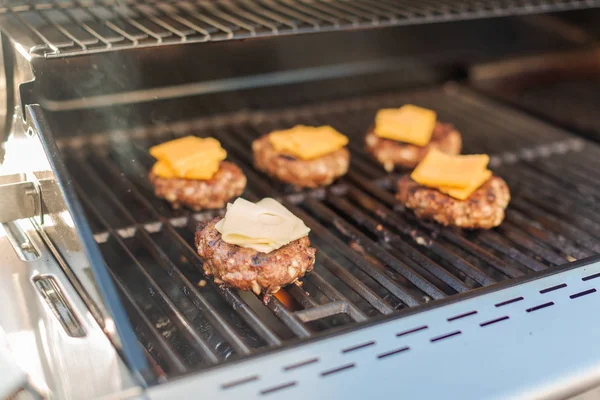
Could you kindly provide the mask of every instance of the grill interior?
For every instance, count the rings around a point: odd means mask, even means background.
[[[600,98],[600,76],[592,76],[585,78],[570,77],[572,79],[559,80],[549,83],[540,84],[536,83],[529,84],[525,83],[518,87],[514,87],[510,90],[500,91],[495,91],[496,95],[520,107],[556,123],[579,131],[596,140],[600,140],[600,120],[596,112],[598,99]]]
[[[361,322],[397,314],[416,306],[426,307],[441,299],[540,271],[600,253],[600,214],[594,204],[600,197],[599,148],[567,133],[454,86],[408,92],[392,93],[267,112],[246,113],[62,140],[60,145],[89,221],[140,340],[160,375],[171,377],[286,346],[317,336],[354,328]],[[167,203],[155,197],[146,175],[153,162],[146,150],[152,145],[187,134],[218,137],[228,151],[229,158],[242,168],[249,181],[243,197],[254,200],[267,196],[279,198],[312,229],[311,240],[317,249],[316,269],[304,278],[304,290],[293,285],[285,288],[265,306],[255,295],[218,287],[202,276],[201,261],[192,246],[196,224],[216,216],[217,211],[195,213],[188,210],[172,210]],[[398,106],[408,102],[437,110],[441,121],[452,122],[463,135],[465,153],[485,152],[492,154],[491,168],[508,182],[513,197],[503,224],[495,230],[467,232],[417,220],[394,201],[395,176],[389,176],[363,150],[363,137],[378,108]],[[294,192],[289,186],[274,183],[252,167],[250,141],[274,129],[301,124],[331,124],[349,137],[352,160],[349,174],[327,190]]]
[[[92,0],[88,1],[54,0],[27,1],[3,1],[0,8],[0,22],[17,42],[25,41],[32,55],[50,58],[87,54],[119,49],[158,46],[179,43],[216,41],[362,28],[407,25],[460,20],[589,8],[599,6],[595,0],[518,0],[486,0],[453,2],[446,0],[431,0],[424,2],[397,0],[246,0],[224,1],[137,1]]]

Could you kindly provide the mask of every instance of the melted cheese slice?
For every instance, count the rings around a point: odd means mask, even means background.
[[[202,149],[207,149],[212,148],[217,149],[221,148],[220,142],[213,138],[201,138],[194,136],[187,136],[181,138],[172,140],[150,148],[150,154],[156,159],[161,160],[170,157],[181,157],[189,155],[193,150]]]
[[[268,253],[307,235],[310,230],[302,221],[274,199],[266,198],[255,204],[239,197],[233,204],[228,204],[225,216],[215,226],[225,242],[247,248],[251,248],[260,252]]]
[[[157,161],[152,168],[152,172],[157,175],[164,178],[176,178],[175,172],[171,169],[167,163],[163,161]]]
[[[159,160],[151,170],[159,176],[166,178],[180,178],[202,180],[210,180],[219,169],[221,161],[225,159],[227,155],[226,151],[222,148],[218,140],[211,138],[201,138],[189,136],[174,140],[155,146],[150,149],[150,154]]]
[[[441,186],[437,187],[438,190],[449,195],[450,196],[459,200],[465,200],[470,197],[473,192],[475,191],[489,179],[492,175],[492,171],[486,169],[486,170],[480,172],[475,175],[470,185],[464,188],[454,188],[446,186]]]
[[[480,155],[449,155],[436,149],[431,149],[411,174],[411,178],[422,185],[433,187],[438,187],[442,186],[454,188],[467,188],[475,181],[481,172],[485,171],[489,162],[489,156],[484,154]]]
[[[437,115],[434,111],[412,105],[405,105],[398,109],[383,109],[378,111],[375,120],[375,134],[380,137],[412,144],[423,147],[429,143],[435,127]]]
[[[269,139],[276,151],[296,157],[305,160],[309,160],[321,157],[337,150],[347,145],[349,139],[330,126],[313,127],[298,125],[293,128],[286,130],[272,132],[269,136]]]

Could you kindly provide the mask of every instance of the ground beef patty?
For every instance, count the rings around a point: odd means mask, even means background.
[[[163,178],[151,172],[149,177],[150,181],[154,187],[156,196],[163,198],[170,202],[174,208],[178,208],[182,205],[189,207],[197,211],[204,209],[220,208],[224,207],[229,200],[240,195],[243,191],[246,185],[246,177],[237,165],[223,160],[217,173],[209,180],[197,180],[178,178]]]
[[[252,249],[226,243],[221,238],[221,234],[216,230],[215,225],[222,217],[217,217],[205,225],[198,227],[195,237],[195,242],[198,254],[204,259],[203,269],[208,276],[213,275],[215,284],[221,284],[243,290],[251,290],[257,295],[261,293],[269,294],[276,293],[281,287],[297,281],[307,272],[312,271],[315,261],[315,249],[311,247],[308,236],[303,237],[269,253],[263,253]]]
[[[424,186],[411,179],[409,175],[405,175],[398,181],[398,191],[396,197],[408,208],[412,209],[418,217],[425,219],[432,219],[443,225],[451,225],[471,229],[489,229],[497,226],[504,220],[504,211],[510,200],[510,193],[506,182],[501,178],[493,176],[479,188],[466,200],[458,200],[435,189]]]
[[[376,135],[373,128],[368,132],[365,138],[366,146],[367,151],[381,163],[386,171],[391,172],[397,166],[413,169],[424,157],[431,148],[436,148],[445,153],[450,154],[460,154],[462,146],[462,139],[460,133],[450,124],[437,122],[434,129],[430,142],[427,146],[422,147],[389,139],[382,138]]]
[[[281,181],[300,187],[304,187],[313,188],[328,185],[337,178],[346,174],[349,164],[350,156],[349,152],[345,147],[323,156],[312,160],[302,160],[286,154],[277,151],[272,145],[267,134],[253,142],[252,146],[254,154],[254,163],[256,167],[271,176],[276,178]]]

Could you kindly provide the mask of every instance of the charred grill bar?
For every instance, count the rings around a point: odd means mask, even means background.
[[[518,278],[600,253],[600,216],[592,204],[600,198],[596,168],[600,149],[567,133],[475,95],[457,86],[361,98],[270,112],[247,114],[231,121],[201,120],[133,132],[109,132],[89,140],[79,138],[62,140],[61,148],[96,238],[144,348],[157,367],[156,372],[171,377],[286,346],[316,336],[347,330],[362,322],[398,314],[412,307],[427,307],[444,298],[514,278]],[[305,277],[303,290],[292,285],[264,306],[254,295],[216,286],[202,275],[202,262],[191,245],[197,223],[214,217],[218,212],[193,213],[187,210],[174,210],[154,196],[146,174],[153,161],[146,151],[151,145],[187,134],[217,137],[225,146],[231,159],[243,169],[249,181],[245,196],[251,200],[270,195],[279,198],[312,229],[311,238],[317,250],[316,270]],[[451,122],[463,133],[466,152],[491,152],[493,169],[509,183],[513,197],[504,223],[496,230],[467,232],[446,228],[416,219],[411,213],[401,209],[394,197],[396,176],[389,176],[363,151],[363,137],[377,109],[411,102],[436,109],[444,120]],[[349,136],[352,159],[350,173],[328,190],[293,192],[289,187],[274,183],[252,167],[250,141],[275,128],[285,128],[297,123],[330,124]]]

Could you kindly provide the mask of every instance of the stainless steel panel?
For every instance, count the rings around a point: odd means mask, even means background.
[[[555,399],[568,397],[600,384],[600,348],[594,345],[600,333],[600,324],[597,317],[600,300],[600,262],[590,264],[465,300],[452,303],[391,321],[264,356],[260,358],[175,381],[149,390],[150,399],[192,399],[201,394],[207,398],[234,398],[305,399],[309,397],[358,399],[377,398],[437,399],[442,398],[479,399]]]
[[[86,399],[107,396],[125,390],[134,390],[137,386],[117,352],[65,275],[37,232],[33,223],[27,220],[22,220],[17,223],[41,256],[37,260],[24,261],[19,258],[8,239],[4,226],[0,226],[0,295],[3,308],[0,318],[4,341],[17,365],[27,373],[30,385],[48,398],[71,399]],[[64,299],[78,320],[84,335],[76,337],[68,333],[34,284],[35,279],[52,278]]]
[[[115,345],[121,350],[136,379],[142,384],[153,380],[154,376],[138,343],[114,287],[74,192],[71,180],[65,168],[49,128],[44,119],[39,106],[27,106],[26,120],[28,124],[26,141],[28,154],[35,154],[37,163],[33,166],[28,164],[28,178],[39,184],[41,194],[43,218],[36,219],[36,224],[44,241],[86,304],[90,313]]]
[[[35,184],[27,181],[1,184],[3,177],[0,177],[0,223],[4,223],[24,218],[29,218],[41,215],[41,207],[39,193]]]

